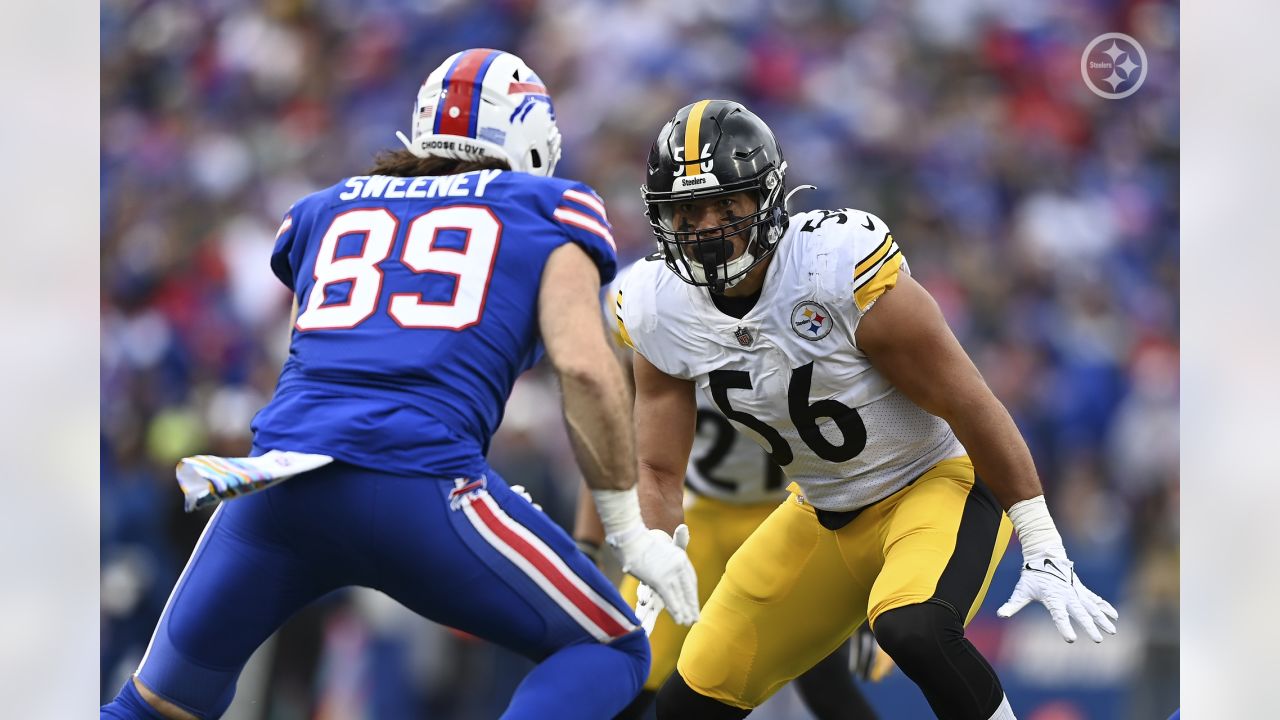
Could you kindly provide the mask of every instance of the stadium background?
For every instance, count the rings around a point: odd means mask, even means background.
[[[1178,698],[1178,13],[1165,2],[1026,3],[928,0],[902,5],[862,0],[707,2],[409,2],[203,0],[184,3],[108,0],[102,4],[101,661],[102,697],[113,695],[144,651],[151,629],[207,515],[184,516],[171,467],[185,453],[246,453],[248,420],[268,397],[287,346],[289,296],[265,265],[278,219],[295,198],[367,168],[374,151],[395,145],[394,130],[408,128],[413,95],[428,70],[458,48],[487,45],[520,53],[550,86],[566,148],[558,174],[585,180],[605,196],[622,255],[637,258],[652,247],[638,195],[646,149],[673,109],[701,97],[740,98],[774,127],[790,163],[789,181],[820,186],[795,198],[796,208],[859,206],[885,218],[965,345],[1028,439],[1064,537],[1083,577],[1122,611],[1121,634],[1100,645],[1062,643],[1039,607],[1002,622],[993,613],[1017,579],[1017,547],[1008,552],[970,636],[998,668],[1021,718],[1166,718]],[[528,665],[519,658],[430,625],[371,593],[343,593],[303,613],[254,659],[229,718],[494,718]],[[525,483],[554,518],[569,523],[578,477],[558,422],[553,382],[537,370],[520,381],[490,459],[509,481]],[[1115,30],[1138,37],[1146,49],[1150,75],[1137,95],[1111,102],[1091,94],[1080,79],[1079,54],[1094,35]],[[928,716],[915,688],[898,674],[867,692],[886,717]],[[788,692],[757,714],[763,718],[805,716]]]

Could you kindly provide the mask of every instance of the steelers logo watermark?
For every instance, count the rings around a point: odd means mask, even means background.
[[[1108,99],[1121,99],[1133,94],[1141,87],[1147,76],[1147,58],[1144,50],[1137,40],[1126,34],[1115,32],[1100,35],[1093,39],[1085,49],[1081,58],[1081,74],[1086,85],[1098,96]]]
[[[815,341],[823,338],[831,331],[833,323],[827,310],[821,304],[811,301],[805,301],[796,305],[793,311],[791,320],[793,329],[799,336],[807,340]]]

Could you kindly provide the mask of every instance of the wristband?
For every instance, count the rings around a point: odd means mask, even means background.
[[[1060,535],[1047,509],[1044,496],[1040,495],[1014,504],[1008,511],[1008,515],[1017,533],[1023,548],[1024,557],[1038,553],[1056,551],[1065,554],[1064,546]]]
[[[606,542],[614,547],[647,530],[642,521],[636,490],[634,486],[625,490],[610,490],[596,489],[591,491],[606,537]]]

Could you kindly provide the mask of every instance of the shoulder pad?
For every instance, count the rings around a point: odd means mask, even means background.
[[[847,208],[838,210],[816,210],[793,218],[793,222],[802,221],[797,233],[805,238],[804,243],[811,253],[829,254],[835,261],[827,265],[835,277],[824,278],[824,285],[851,296],[859,313],[865,312],[883,292],[896,284],[898,272],[905,266],[905,260],[886,223],[877,216],[857,209]]]

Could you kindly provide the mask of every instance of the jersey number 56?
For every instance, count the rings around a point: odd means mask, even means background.
[[[832,399],[823,399],[810,404],[809,395],[812,383],[813,361],[793,370],[788,389],[788,401],[790,417],[804,443],[821,459],[839,463],[852,459],[862,452],[867,442],[866,428],[857,410]],[[789,465],[795,458],[790,445],[777,430],[749,413],[734,409],[729,401],[728,389],[754,389],[749,372],[738,370],[714,370],[709,375],[709,386],[715,403],[723,414],[757,433],[768,443],[771,457],[780,466]],[[839,444],[831,442],[823,433],[819,423],[821,418],[830,418],[843,437]]]

